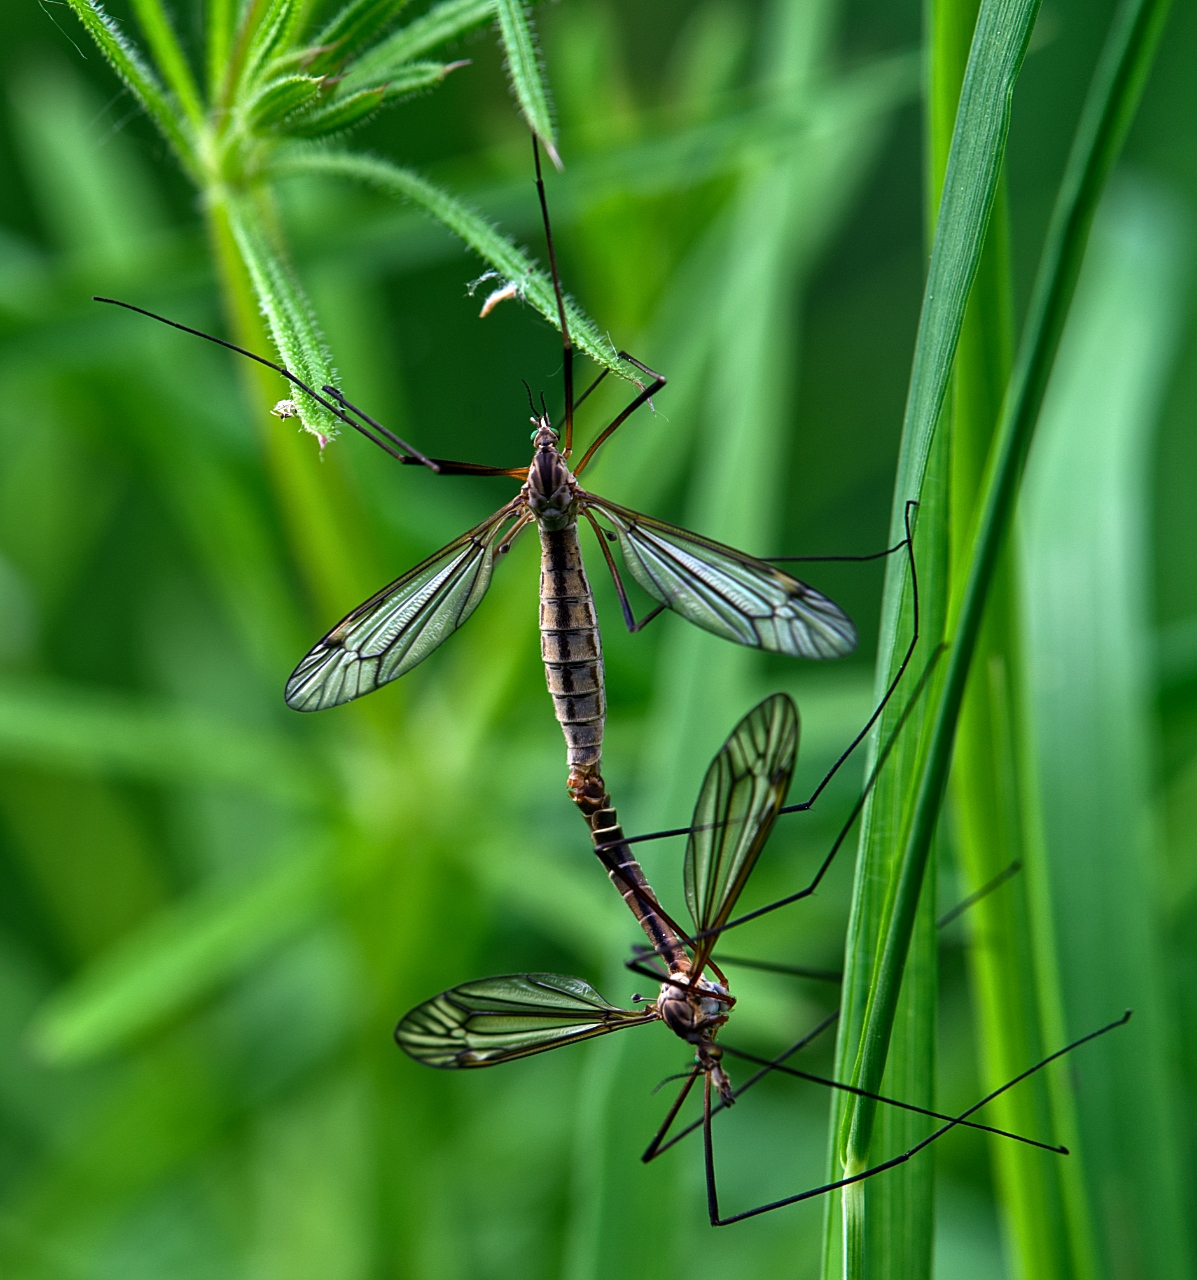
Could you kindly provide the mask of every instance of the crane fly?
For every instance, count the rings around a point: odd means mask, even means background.
[[[666,378],[622,351],[619,357],[646,377],[633,399],[595,438],[572,466],[575,410],[611,370],[604,369],[581,397],[574,398],[573,347],[553,241],[537,142],[533,139],[536,184],[563,347],[564,417],[560,431],[544,407],[533,406],[533,458],[527,467],[505,468],[427,457],[326,384],[318,392],[282,366],[232,344],[127,303],[101,298],[218,343],[277,371],[330,412],[404,464],[422,465],[442,475],[503,476],[522,481],[519,493],[496,512],[387,585],[349,613],[311,648],[286,682],[285,700],[295,711],[317,711],[344,704],[399,678],[426,658],[471,616],[489,588],[496,562],[531,524],[537,527],[541,544],[540,631],[547,686],[567,744],[570,794],[588,818],[608,804],[600,767],[606,707],[601,637],[578,537],[579,520],[591,526],[616,589],[626,627],[636,633],[667,607],[695,625],[740,645],[798,657],[833,660],[853,652],[857,638],[853,622],[831,599],[774,564],[583,490],[578,480],[600,448],[627,419],[666,385]],[[657,604],[643,619],[636,619],[610,544],[617,543],[627,572]],[[871,560],[875,556],[827,558]]]
[[[694,1061],[678,1094],[642,1158],[649,1162],[673,1144],[667,1136],[698,1079],[703,1081],[702,1120],[708,1208],[711,1225],[725,1225],[838,1189],[901,1164],[954,1127],[976,1128],[1063,1155],[1068,1149],[969,1120],[982,1106],[1060,1056],[1126,1022],[1129,1014],[1049,1055],[959,1115],[947,1115],[786,1066],[784,1061],[831,1023],[831,1018],[775,1059],[764,1059],[717,1042],[736,1001],[713,953],[781,809],[792,774],[798,742],[798,717],[791,699],[780,693],[764,700],[737,725],[705,774],[689,832],[683,870],[684,896],[695,929],[687,935],[664,911],[640,871],[628,877],[628,896],[636,899],[635,912],[663,965],[657,997],[630,1010],[612,1003],[581,978],[545,972],[504,975],[457,985],[408,1011],[395,1028],[396,1043],[417,1062],[440,1069],[473,1069],[489,1067],[636,1026],[662,1022],[694,1051]],[[775,1070],[930,1117],[940,1126],[908,1151],[852,1175],[730,1215],[719,1211],[711,1118],[765,1074]],[[764,1068],[736,1091],[724,1065],[725,1054]]]

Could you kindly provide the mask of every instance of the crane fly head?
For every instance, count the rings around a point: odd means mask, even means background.
[[[538,453],[544,451],[557,451],[559,442],[559,433],[552,425],[547,413],[541,413],[530,419],[535,428],[531,436],[532,441]]]

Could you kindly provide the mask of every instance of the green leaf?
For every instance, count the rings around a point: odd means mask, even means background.
[[[1117,14],[1091,86],[1049,230],[1018,359],[986,470],[980,519],[972,545],[967,581],[953,627],[942,691],[936,701],[926,757],[921,769],[899,863],[891,880],[891,893],[861,1039],[855,1079],[865,1088],[877,1089],[882,1077],[925,868],[950,763],[954,731],[990,583],[1009,518],[1098,197],[1133,115],[1154,54],[1167,5],[1165,0],[1128,0]],[[1017,70],[1009,55],[1025,46],[1030,22],[997,3],[982,6],[969,67],[971,76],[979,49],[985,56],[1005,50],[998,62]],[[846,1149],[846,1168],[865,1168],[875,1106],[862,1099],[853,1106],[853,1122]],[[950,159],[938,234],[953,230],[944,219],[953,182],[953,163]],[[969,86],[967,75],[952,152],[967,121]],[[940,334],[915,359],[934,358],[944,344]],[[906,500],[902,479],[917,469],[908,460],[900,473],[898,499]],[[918,454],[917,442],[904,441],[904,460]],[[998,109],[1008,100],[1009,78],[1006,83]],[[998,17],[1006,19],[1000,28],[992,25]],[[996,166],[981,166],[995,175]]]
[[[375,39],[405,6],[408,0],[351,0],[326,25],[313,40],[313,46],[324,51],[316,54],[309,66],[314,71],[324,71],[341,64],[363,45]]]
[[[298,0],[269,0],[260,10],[258,3],[252,4],[246,14],[236,48],[233,65],[235,97],[247,86],[254,86],[271,60],[286,53],[290,37],[303,13],[303,7]]]
[[[330,897],[325,854],[292,855],[247,886],[200,893],[166,911],[90,965],[53,996],[35,1016],[28,1035],[35,1053],[54,1065],[79,1065],[119,1050],[240,973],[317,917]]]
[[[556,149],[550,99],[532,26],[522,0],[496,0],[495,6],[508,74],[521,111],[529,127],[545,148],[556,167],[562,167]]]
[[[383,103],[388,105],[408,96],[437,86],[453,71],[468,65],[467,61],[444,63],[429,61],[418,61],[399,66],[387,76],[369,87],[383,90]]]
[[[363,182],[418,204],[461,239],[498,272],[503,279],[515,284],[521,296],[526,297],[551,323],[557,324],[556,304],[550,277],[535,268],[535,262],[472,208],[419,175],[377,158],[347,153],[314,150],[289,154],[276,162],[272,171],[280,177],[290,173],[340,176]],[[574,343],[593,359],[631,381],[636,373],[620,360],[614,348],[570,298],[566,299],[567,316]]]
[[[218,98],[227,72],[231,49],[233,44],[237,7],[234,0],[209,0],[205,6],[206,26],[206,73],[208,92],[212,101]]]
[[[1044,924],[1054,929],[1063,999],[1054,1005],[1056,1041],[1098,1025],[1111,1009],[1134,1007],[1134,1034],[1115,1037],[1085,1061],[1064,1140],[1077,1128],[1089,1187],[1100,1188],[1087,1207],[1090,1222],[1117,1221],[1117,1239],[1098,1229],[1099,1275],[1135,1274],[1177,1280],[1192,1275],[1192,1216],[1185,1202],[1184,1114],[1189,1100],[1177,1085],[1175,1047],[1185,1034],[1165,994],[1174,957],[1153,867],[1161,865],[1160,832],[1155,816],[1155,692],[1150,683],[1154,585],[1150,552],[1155,520],[1154,436],[1185,319],[1185,212],[1170,196],[1123,179],[1103,201],[1045,399],[1020,503],[1020,554],[1025,610],[1028,745],[1042,825]],[[1135,1117],[1131,1125],[1110,1124],[1117,1114]]]
[[[314,139],[328,136],[345,131],[363,123],[377,112],[381,106],[386,92],[384,88],[375,88],[357,92],[346,97],[339,97],[327,105],[308,110],[292,116],[281,122],[278,127],[279,131],[293,136]]]
[[[294,75],[273,81],[262,89],[249,105],[247,114],[252,127],[260,129],[270,128],[312,103],[319,95],[324,84],[324,79],[308,76]]]
[[[456,38],[492,19],[495,12],[495,0],[443,0],[428,11],[365,52],[345,69],[343,85],[346,91],[379,83],[439,45]]]
[[[335,383],[335,370],[310,302],[290,267],[267,239],[254,216],[240,203],[229,208],[230,226],[240,254],[250,275],[254,290],[282,364],[316,391],[325,385]],[[329,411],[306,395],[298,395],[294,400],[302,426],[322,443],[338,435],[339,422]]]
[[[58,683],[8,680],[0,682],[0,760],[57,771],[104,774],[169,785],[215,785],[243,789],[306,806],[319,802],[324,789],[305,755],[284,737],[223,719],[199,710],[121,696]]]
[[[159,67],[194,126],[202,125],[204,110],[193,74],[160,0],[133,0],[133,7]]]
[[[112,66],[153,120],[173,148],[186,169],[195,172],[194,146],[188,128],[162,84],[144,60],[140,52],[95,0],[68,0],[69,4]]]

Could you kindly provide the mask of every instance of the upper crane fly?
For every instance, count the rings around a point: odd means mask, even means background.
[[[540,630],[547,685],[568,746],[569,793],[588,819],[609,802],[600,769],[606,707],[601,639],[577,533],[580,517],[594,528],[629,630],[636,632],[667,607],[701,628],[742,645],[799,657],[831,660],[852,653],[857,639],[854,624],[834,602],[777,566],[705,537],[618,505],[583,489],[578,480],[600,448],[627,418],[665,386],[666,378],[621,351],[619,356],[651,379],[595,439],[571,469],[575,409],[610,371],[605,369],[576,402],[573,394],[573,348],[554,248],[537,142],[533,139],[536,181],[563,344],[564,422],[560,432],[544,407],[532,410],[534,458],[528,467],[504,468],[426,457],[326,384],[318,393],[288,370],[253,353],[130,304],[104,299],[219,343],[272,368],[398,460],[446,475],[506,476],[523,481],[519,493],[497,511],[357,606],[313,646],[286,682],[285,701],[296,711],[318,711],[346,703],[400,677],[422,661],[471,615],[489,587],[495,562],[530,524],[536,524],[541,539]],[[637,622],[608,542],[618,542],[629,573],[659,604]]]

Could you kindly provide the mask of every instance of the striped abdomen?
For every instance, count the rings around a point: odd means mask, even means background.
[[[625,841],[623,832],[609,796],[603,794],[601,807],[588,817],[593,842],[611,880],[643,928],[656,955],[662,959],[670,973],[687,972],[690,963],[678,934],[662,917],[660,905],[629,845]]]
[[[539,525],[542,553],[540,592],[540,626],[542,651],[548,688],[567,743],[571,793],[593,790],[593,781],[598,778],[601,795],[600,765],[605,714],[605,700],[601,643],[591,591],[583,565],[576,524],[571,521],[564,529],[547,529]]]

